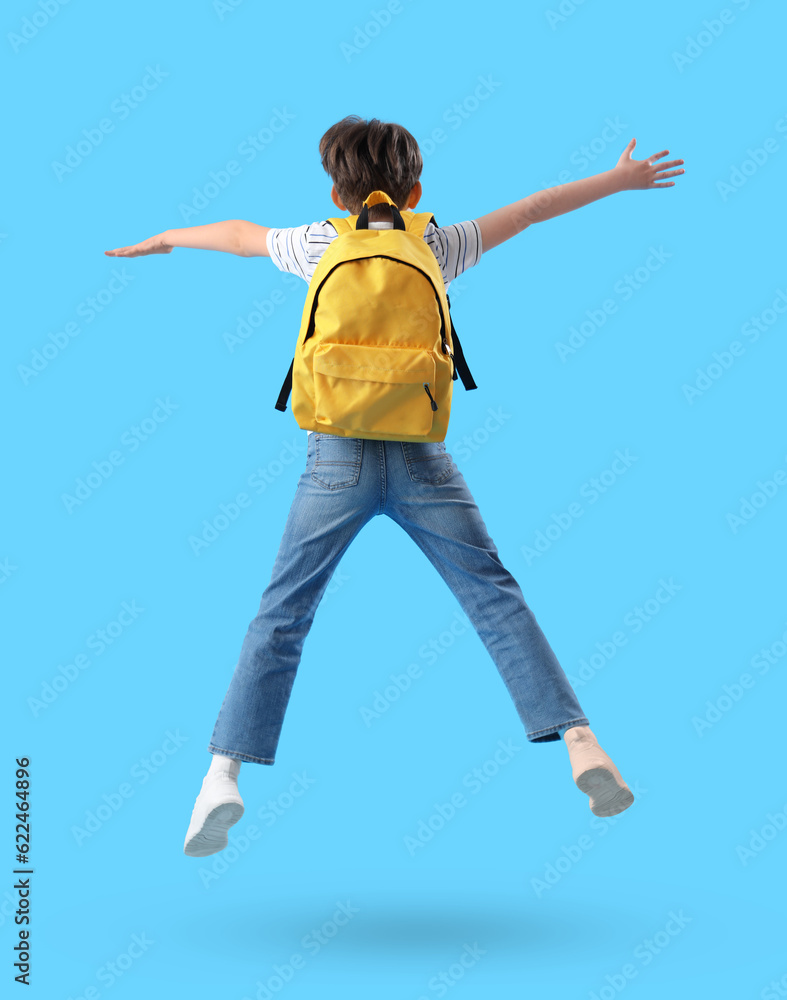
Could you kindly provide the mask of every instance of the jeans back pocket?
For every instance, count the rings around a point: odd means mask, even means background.
[[[334,490],[355,486],[359,481],[361,469],[363,443],[362,439],[341,437],[320,432],[313,432],[312,436],[315,446],[315,459],[312,474],[312,480],[325,489]]]
[[[401,442],[406,465],[411,480],[431,485],[439,485],[453,475],[455,470],[450,454],[446,450],[445,442]]]

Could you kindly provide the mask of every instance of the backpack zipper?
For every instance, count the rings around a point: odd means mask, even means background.
[[[436,411],[438,409],[438,405],[432,396],[428,386],[429,386],[429,383],[423,383],[424,388],[431,401],[431,405],[432,411]]]
[[[375,257],[393,260],[401,264],[412,267],[424,276],[432,288],[437,302],[441,321],[440,335],[442,352],[450,357],[453,368],[454,362],[454,355],[448,347],[445,330],[445,319],[438,294],[430,277],[424,270],[416,266],[391,255],[378,254],[369,256],[360,259],[371,259]],[[321,281],[315,292],[312,302],[306,333],[303,340],[304,345],[314,331],[314,320],[317,302],[320,290],[335,268],[348,261],[340,261],[334,264]]]

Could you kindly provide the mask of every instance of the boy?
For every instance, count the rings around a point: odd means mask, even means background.
[[[273,765],[280,731],[304,643],[323,593],[349,544],[371,517],[383,513],[395,520],[416,542],[450,587],[491,655],[513,700],[530,742],[565,740],[575,783],[589,798],[594,815],[612,816],[629,807],[634,797],[610,758],[600,747],[564,673],[513,577],[503,566],[466,483],[441,442],[419,443],[342,437],[308,431],[307,466],[299,481],[269,584],[249,628],[208,748],[214,757],[194,806],[183,852],[197,858],[222,850],[228,843],[227,831],[245,811],[236,781],[242,761]],[[639,162],[630,158],[637,140],[632,138],[613,170],[540,192],[474,220],[442,228],[429,224],[422,235],[437,259],[446,286],[488,251],[531,225],[560,215],[618,191],[675,186],[665,178],[684,173],[681,159],[654,165],[668,149]],[[357,216],[365,199],[374,189],[388,193],[402,212],[413,210],[421,198],[422,157],[414,137],[400,125],[348,116],[327,130],[319,145],[322,164],[334,183],[330,194],[337,208]],[[325,248],[337,234],[326,220],[290,229],[267,228],[239,219],[168,231],[135,245],[105,252],[126,257],[171,252],[174,246],[221,250],[243,256],[269,256],[277,267],[310,280]],[[389,204],[369,207],[369,228],[390,228],[394,223]]]

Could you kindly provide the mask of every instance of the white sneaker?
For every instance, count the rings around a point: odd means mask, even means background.
[[[244,812],[244,805],[235,780],[225,773],[209,773],[203,778],[201,791],[196,800],[184,844],[184,854],[193,857],[204,857],[222,850],[228,845],[228,829],[240,819]]]

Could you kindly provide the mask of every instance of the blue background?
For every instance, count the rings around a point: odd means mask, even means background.
[[[2,742],[7,805],[0,904],[4,980],[13,982],[13,758],[32,759],[32,997],[252,998],[258,996],[367,998],[498,997],[768,998],[787,970],[782,889],[787,853],[787,795],[782,778],[786,607],[784,561],[787,446],[784,430],[785,317],[772,309],[787,292],[783,247],[787,112],[780,75],[785,19],[781,3],[720,3],[493,5],[267,5],[67,3],[49,18],[30,0],[6,7],[4,84],[18,95],[4,111],[8,161],[0,248],[7,276],[2,375],[7,479],[2,588],[6,657]],[[241,766],[246,814],[233,830],[234,850],[200,860],[182,855],[183,838],[209,757],[206,747],[244,635],[267,582],[306,452],[306,433],[273,405],[292,356],[307,285],[288,281],[267,259],[181,249],[169,255],[114,261],[102,253],[169,229],[240,217],[268,226],[297,226],[335,213],[316,147],[324,130],[348,113],[404,123],[424,149],[422,209],[444,224],[475,218],[556,182],[611,169],[632,136],[640,159],[666,148],[687,167],[672,189],[622,192],[530,229],[492,251],[450,287],[454,316],[478,390],[456,388],[447,445],[473,492],[491,534],[568,674],[597,736],[638,796],[614,821],[595,820],[572,779],[564,744],[528,744],[501,680],[475,632],[449,633],[459,606],[432,567],[391,520],[375,518],[347,552],[308,637],[275,768]],[[261,468],[271,484],[198,556],[188,542]],[[365,726],[360,710],[412,663],[424,672],[380,718]],[[248,340],[231,353],[222,337],[277,289],[286,298]],[[116,449],[124,462],[70,513],[62,497]],[[405,840],[461,790],[467,803],[419,850]],[[610,298],[618,308],[564,361],[555,348]],[[593,503],[581,489],[626,448],[637,460]],[[476,794],[463,778],[492,757],[502,739],[520,748]],[[295,117],[250,161],[237,148],[279,111]],[[233,158],[243,169],[188,220],[181,210]],[[583,513],[531,561],[522,550],[578,500]],[[105,118],[113,128],[67,174],[52,166]],[[160,396],[177,406],[133,452],[123,435],[151,415]],[[685,389],[735,340],[746,348],[689,400]],[[23,369],[70,322],[80,328],[35,376]],[[124,601],[142,610],[101,652],[94,635],[117,619]],[[161,77],[133,109],[116,103],[144,79],[157,66]],[[775,483],[748,520],[729,522],[767,479]],[[118,272],[126,279],[92,316],[86,305]],[[331,922],[339,903],[358,911],[341,927]],[[288,798],[294,774],[312,783],[298,798]],[[617,631],[627,639],[610,658],[602,651]],[[655,600],[662,578],[675,586],[669,601]],[[480,79],[492,79],[491,94],[473,102]],[[506,416],[492,432],[484,429],[490,410]],[[606,142],[606,119],[620,123],[620,134]],[[90,663],[63,682],[80,653]],[[59,677],[48,705],[33,702]]]

